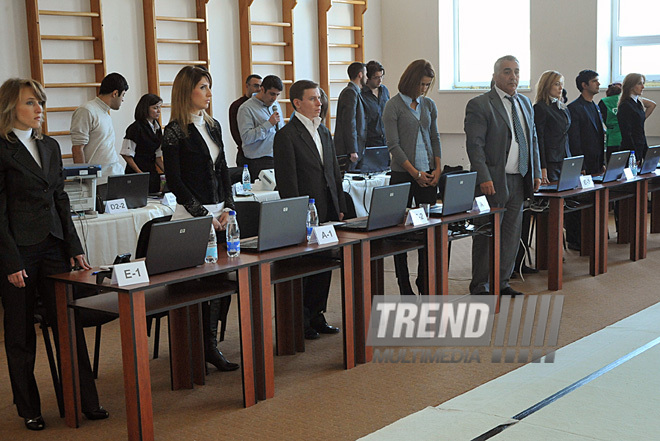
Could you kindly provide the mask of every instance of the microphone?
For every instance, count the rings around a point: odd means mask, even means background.
[[[273,114],[277,111],[277,108],[275,104],[274,103],[271,110]],[[278,132],[279,130],[279,122],[275,124],[275,131]]]

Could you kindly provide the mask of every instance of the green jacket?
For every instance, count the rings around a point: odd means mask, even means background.
[[[606,137],[606,147],[617,146],[621,146],[622,138],[617,117],[619,94],[600,99],[599,107],[604,121],[607,128]]]

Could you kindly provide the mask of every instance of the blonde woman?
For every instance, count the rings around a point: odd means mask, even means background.
[[[55,140],[40,133],[46,97],[42,85],[33,80],[13,78],[6,81],[0,88],[0,266],[4,274],[0,278],[0,290],[4,312],[4,327],[5,347],[14,403],[28,430],[42,430],[46,427],[41,412],[40,398],[34,374],[36,350],[36,337],[34,323],[34,310],[39,296],[53,331],[57,335],[57,324],[54,283],[46,276],[66,272],[77,266],[83,269],[91,269],[86,260],[70,215],[70,202],[65,190],[60,147]],[[108,412],[100,406],[82,330],[78,325],[76,333],[82,411],[87,418],[93,420],[109,418]]]
[[[617,116],[621,133],[621,149],[634,151],[638,162],[643,159],[648,148],[644,127],[645,119],[651,115],[656,106],[655,102],[641,97],[645,86],[645,76],[639,73],[629,73],[624,79],[622,86],[622,90],[619,100]]]
[[[178,207],[175,216],[190,217],[213,215],[213,225],[216,230],[224,230],[228,221],[228,211],[234,208],[234,204],[222,137],[220,123],[205,112],[210,105],[212,80],[210,73],[202,67],[186,66],[176,75],[172,88],[172,103],[170,123],[164,128],[162,149],[167,183],[169,188],[176,195]],[[237,364],[229,362],[217,348],[217,324],[220,317],[220,300],[213,300],[210,306],[206,302],[202,304],[204,342],[205,348],[205,360],[221,371],[231,371],[239,368]]]
[[[571,122],[570,114],[566,106],[561,100],[564,83],[564,78],[558,71],[548,70],[541,75],[536,87],[536,97],[534,107],[534,117],[538,139],[542,177],[542,184],[558,181],[562,160],[570,155],[568,133]]]

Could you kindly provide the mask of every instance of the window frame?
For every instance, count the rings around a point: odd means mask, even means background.
[[[620,71],[621,61],[621,54],[622,48],[627,47],[653,45],[660,45],[660,34],[656,35],[646,35],[627,37],[618,36],[619,30],[619,20],[620,0],[612,0],[612,9],[611,14],[612,20],[611,27],[612,31],[611,40],[611,65],[610,69],[612,82],[622,82],[626,74]],[[647,83],[656,83],[660,82],[660,73],[651,75],[641,72],[645,75]],[[657,87],[660,84],[653,84]]]
[[[490,90],[491,81],[477,82],[460,81],[460,61],[459,16],[459,8],[460,0],[452,0],[453,27],[452,34],[452,51],[453,65],[451,85],[451,90],[461,91],[484,90]],[[531,87],[531,76],[529,81],[520,81],[518,90],[529,90]],[[530,2],[530,15],[529,19],[530,33],[531,39],[531,0],[527,0]],[[532,66],[526,66],[528,70]],[[493,75],[491,71],[489,78]],[[496,61],[492,60],[493,64]],[[531,52],[531,44],[530,51]],[[531,61],[531,53],[530,54]]]

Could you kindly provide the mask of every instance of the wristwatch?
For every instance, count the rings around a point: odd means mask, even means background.
[[[418,170],[417,179],[421,178],[422,174],[422,173],[423,172],[419,171]]]

